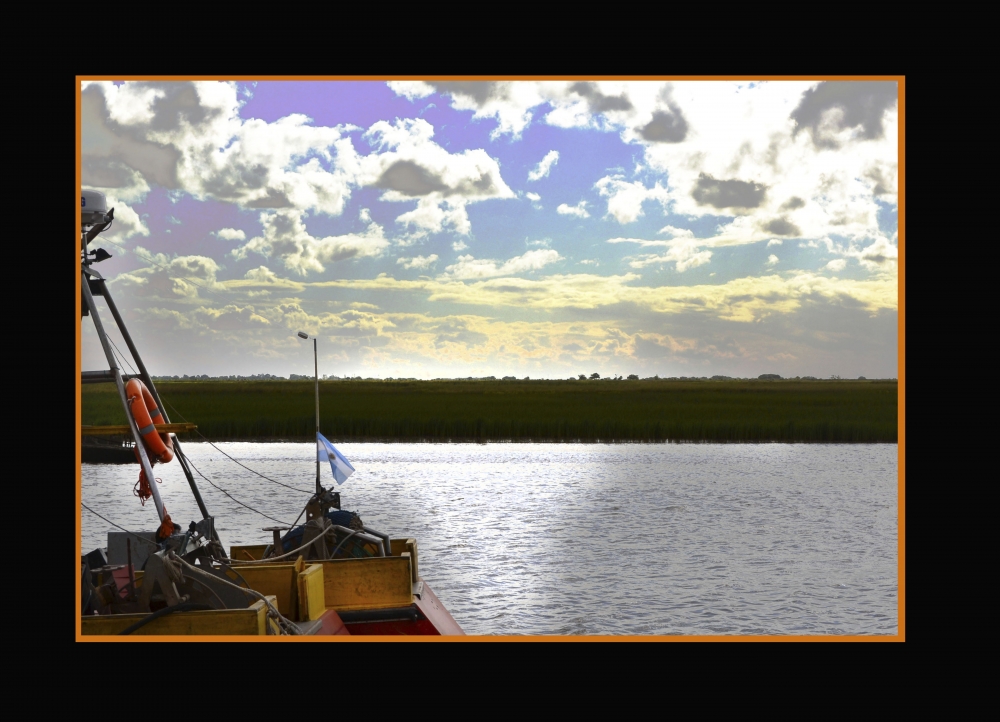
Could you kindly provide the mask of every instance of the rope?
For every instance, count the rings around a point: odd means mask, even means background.
[[[346,536],[337,546],[330,555],[331,560],[347,540],[349,539],[359,532],[361,530],[354,530]]]
[[[298,548],[278,556],[270,556],[265,559],[249,561],[234,559],[229,560],[230,563],[252,564],[258,564],[262,562],[268,562],[280,559],[285,558],[295,553],[303,550],[313,545],[319,540],[324,538],[329,531],[333,531],[329,527],[324,533],[314,538],[309,542]],[[344,539],[345,542],[348,537],[353,535],[353,533]]]
[[[255,597],[264,602],[271,612],[270,616],[275,619],[280,629],[284,634],[295,635],[300,633],[298,629],[291,621],[284,617],[272,603],[262,594],[252,589],[245,589],[231,582],[224,580],[196,567],[179,557],[172,550],[167,556],[173,561],[178,562],[197,575],[210,578],[214,582],[220,582]]]
[[[104,517],[91,509],[85,504],[81,502],[81,506],[106,522],[119,529],[133,536],[141,541],[158,549],[160,545],[133,532],[126,529]]]

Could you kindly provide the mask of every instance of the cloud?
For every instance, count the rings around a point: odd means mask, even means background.
[[[672,237],[693,238],[694,236],[693,232],[689,229],[678,228],[671,225],[666,225],[657,232],[659,234],[668,234]]]
[[[880,233],[879,215],[882,202],[895,203],[898,112],[893,102],[879,116],[883,135],[851,144],[849,152],[831,153],[813,142],[811,125],[797,125],[790,112],[803,103],[803,99],[818,87],[816,82],[785,81],[762,83],[751,89],[738,82],[672,83],[669,100],[681,107],[690,130],[682,143],[647,142],[635,129],[649,121],[641,119],[621,136],[624,141],[641,144],[643,173],[647,186],[659,176],[670,195],[670,213],[693,218],[718,216],[719,234],[705,246],[765,241],[774,236],[816,239],[833,234],[866,245]],[[847,142],[861,133],[864,124],[838,131],[836,124],[815,126],[821,140],[828,125],[837,143]],[[765,228],[779,218],[789,225],[779,224],[770,232]],[[656,99],[658,109],[667,101],[661,94]],[[804,124],[810,116],[799,114]],[[831,118],[841,112],[834,107]]]
[[[348,127],[313,127],[305,115],[290,115],[273,122],[239,118],[240,101],[235,83],[188,81],[138,81],[117,86],[110,82],[86,82],[82,92],[82,144],[83,184],[135,194],[151,182],[169,190],[234,203],[244,208],[295,208],[339,215],[349,195],[357,156],[349,138],[343,136]]]
[[[616,96],[607,95],[602,92],[602,86],[594,82],[576,82],[568,87],[569,92],[580,96],[586,99],[588,107],[592,113],[605,113],[609,111],[627,111],[633,109],[633,105],[624,92]]]
[[[853,247],[845,252],[846,256],[856,258],[864,269],[871,271],[877,271],[894,268],[898,257],[898,249],[895,244],[883,236],[879,236],[869,245],[860,249]]]
[[[411,258],[397,258],[397,264],[401,265],[406,269],[427,269],[434,265],[438,261],[438,257],[435,253],[428,256],[418,256]]]
[[[699,249],[700,240],[687,235],[669,240],[661,240],[653,241],[630,238],[620,238],[608,239],[608,243],[616,244],[621,243],[634,243],[644,247],[664,247],[668,249],[666,253],[661,255],[651,254],[641,255],[628,262],[631,268],[641,268],[657,264],[674,263],[676,272],[682,272],[708,263],[713,255],[711,251]]]
[[[837,305],[863,309],[872,315],[883,309],[896,310],[898,297],[895,275],[882,273],[865,280],[837,279],[806,272],[794,272],[789,274],[739,278],[718,285],[632,286],[641,276],[631,273],[615,276],[601,276],[589,274],[550,275],[535,279],[511,277],[463,281],[446,277],[435,280],[404,281],[383,276],[375,279],[337,280],[312,283],[313,287],[331,287],[367,290],[424,291],[428,300],[491,307],[549,309],[590,309],[627,304],[658,314],[700,313],[727,321],[746,323],[771,315],[795,312],[807,303],[827,308]]]
[[[558,214],[567,215],[574,215],[583,218],[587,218],[591,215],[584,209],[588,201],[582,200],[575,206],[570,206],[564,203],[559,205],[556,210]]]
[[[774,245],[782,245],[783,241],[779,239],[772,239],[767,242],[767,247],[770,247]]]
[[[246,237],[244,231],[238,229],[228,228],[223,228],[213,234],[219,238],[225,240],[234,240],[243,241]]]
[[[790,222],[787,218],[782,217],[771,220],[764,225],[764,230],[770,233],[783,236],[797,236],[801,235],[801,230],[795,224]]]
[[[898,167],[894,164],[885,164],[881,165],[875,164],[865,172],[864,177],[872,182],[872,192],[875,197],[886,198],[892,201],[896,195],[896,178]]]
[[[232,252],[233,257],[239,260],[246,259],[251,252],[260,254],[267,258],[273,257],[281,261],[287,269],[304,277],[309,272],[324,272],[324,264],[356,258],[378,256],[388,245],[381,226],[371,222],[362,233],[316,238],[307,231],[301,212],[294,210],[278,210],[261,212],[260,221],[263,227],[263,234],[253,238]]]
[[[670,101],[663,91],[669,89],[670,83],[642,81],[391,81],[387,84],[396,93],[414,101],[437,92],[450,96],[452,109],[473,111],[473,119],[494,118],[498,126],[490,133],[493,139],[509,133],[515,140],[532,121],[536,110],[544,113],[544,123],[560,127],[589,127],[602,130],[629,130],[640,121],[649,128],[650,140],[662,136],[676,137],[685,122],[677,104]],[[672,128],[668,128],[669,122],[658,116],[651,122],[655,110],[676,119]]]
[[[529,172],[527,180],[532,182],[548,176],[551,168],[559,160],[559,151],[552,150],[548,152],[533,170]]]
[[[442,278],[466,279],[487,278],[501,276],[507,276],[539,269],[562,259],[558,252],[553,249],[529,251],[522,255],[501,263],[497,261],[488,259],[476,259],[470,255],[460,256],[457,263],[446,268]]]
[[[534,202],[540,201],[541,197],[538,193],[528,192],[524,195],[530,200]]]
[[[854,131],[852,136],[864,140],[871,140],[885,137],[884,115],[897,101],[897,83],[893,81],[830,81],[820,83],[803,93],[801,100],[791,114],[794,125],[793,136],[805,129],[809,130],[813,142],[818,148],[831,149],[839,148],[847,139],[841,131]]]
[[[658,110],[653,112],[651,121],[635,130],[646,141],[662,143],[680,143],[686,138],[688,131],[688,124],[679,107],[671,103],[666,110]]]
[[[494,118],[498,124],[490,136],[494,139],[505,133],[517,138],[532,120],[531,109],[545,102],[538,83],[527,82],[463,81],[391,81],[387,84],[393,91],[411,100],[426,97],[436,92],[452,98],[451,107],[457,110],[473,110],[475,119]]]
[[[779,258],[774,254],[770,254],[765,264],[769,266],[774,266],[779,262]]]
[[[468,245],[463,241],[459,239],[452,243],[452,249],[457,252],[468,249]]]
[[[265,266],[262,265],[254,269],[248,270],[245,275],[245,279],[253,280],[262,283],[274,283],[278,281],[277,275]]]
[[[839,272],[843,270],[846,266],[846,260],[842,258],[832,260],[825,265],[824,268],[835,272]]]
[[[127,287],[130,293],[138,297],[152,297],[166,300],[189,301],[199,298],[199,290],[208,291],[224,291],[226,287],[217,282],[217,274],[220,269],[218,263],[209,257],[197,255],[178,256],[171,258],[161,253],[152,253],[140,245],[134,249],[136,256],[151,265],[147,267],[120,274],[115,278],[115,282]]]
[[[737,179],[719,180],[709,175],[702,173],[691,193],[692,197],[701,205],[708,205],[718,209],[751,209],[760,206],[764,200],[766,193],[766,187],[758,183],[743,181]]]
[[[359,184],[383,189],[382,201],[418,201],[417,208],[397,217],[397,223],[415,227],[415,237],[442,231],[446,225],[461,234],[471,233],[471,225],[465,208],[466,204],[496,198],[515,198],[514,194],[502,179],[498,163],[481,148],[452,154],[433,141],[434,129],[427,121],[419,118],[398,120],[392,124],[379,120],[365,134],[366,139],[380,151],[359,160]]]
[[[654,187],[647,189],[641,181],[627,182],[619,176],[605,176],[596,182],[594,187],[598,189],[601,196],[608,198],[608,215],[612,216],[621,224],[633,222],[643,215],[642,205],[644,201],[652,199],[659,201],[665,211],[670,200],[670,193],[657,182]]]

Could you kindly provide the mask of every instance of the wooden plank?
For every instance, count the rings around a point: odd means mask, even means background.
[[[239,561],[253,561],[262,560],[264,551],[270,545],[263,544],[256,545],[232,545],[230,548],[230,558]]]
[[[419,581],[418,556],[417,551],[417,541],[413,538],[402,538],[398,539],[390,539],[390,556],[399,556],[405,552],[409,552],[411,559],[412,582],[415,584]]]
[[[236,609],[189,611],[166,615],[147,624],[132,633],[136,636],[157,635],[246,635],[257,636],[264,635],[267,609],[263,601],[258,600],[247,609]],[[82,635],[115,635],[148,615],[144,614],[122,614],[118,615],[91,615],[82,617]],[[273,596],[270,601],[275,604]]]
[[[399,556],[377,557],[358,559],[326,560],[322,562],[325,595],[325,607],[337,610],[348,610],[405,606],[412,604],[411,560],[408,552],[404,552]]]
[[[252,589],[266,596],[275,596],[279,613],[297,622],[298,604],[297,571],[294,564],[237,565],[236,570]],[[234,575],[230,577],[234,582],[238,583],[238,578]]]
[[[326,611],[323,566],[319,564],[311,564],[298,574],[297,581],[298,585],[299,619],[303,621],[307,620],[312,621],[320,618]]]
[[[131,429],[129,425],[108,425],[104,426],[84,425],[81,428],[81,434],[85,436],[92,435],[131,435]],[[169,424],[156,424],[155,427],[159,433],[182,433],[192,431],[198,428],[194,423],[171,423]]]

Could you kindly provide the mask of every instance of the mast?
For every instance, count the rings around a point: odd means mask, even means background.
[[[160,521],[164,519],[165,509],[153,476],[151,463],[130,408],[124,385],[123,371],[118,366],[93,296],[103,296],[139,372],[139,376],[153,397],[166,423],[170,423],[169,415],[148,372],[102,275],[92,268],[92,264],[109,258],[110,254],[102,250],[95,252],[93,259],[88,249],[88,244],[113,223],[114,208],[105,212],[106,204],[103,194],[85,190],[82,194],[82,230],[81,285],[85,309],[83,314],[91,316],[109,366],[109,372],[83,372],[83,382],[115,381],[135,443],[141,466],[149,484]],[[210,517],[206,506],[175,434],[171,434],[176,454],[202,516],[205,520]],[[216,541],[220,541],[214,524],[211,524],[211,535]],[[92,204],[87,207],[88,198]]]
[[[320,418],[319,407],[318,363],[317,339],[314,335],[314,364],[315,386],[316,435],[316,443],[317,447],[316,462],[316,491],[317,495],[321,495],[323,490],[321,484],[320,470],[319,451]]]

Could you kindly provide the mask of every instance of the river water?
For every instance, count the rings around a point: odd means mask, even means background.
[[[336,445],[358,470],[340,488],[343,509],[356,510],[367,527],[418,540],[421,575],[468,634],[647,635],[885,635],[897,634],[897,446],[893,444],[387,444],[345,443]],[[254,475],[205,443],[184,443],[185,452],[202,474],[244,504],[288,524],[296,518],[315,484],[314,446],[306,444],[219,443],[218,447],[250,468],[302,491],[290,490]],[[159,526],[151,499],[142,507],[132,493],[139,466],[84,465],[82,472],[82,502],[111,521],[136,532]],[[196,478],[224,543],[268,543],[274,521],[240,505],[204,480]],[[183,526],[200,516],[178,462],[154,467],[169,514]],[[108,523],[82,510],[82,552],[107,544]],[[324,486],[333,484],[329,466],[322,470]]]

